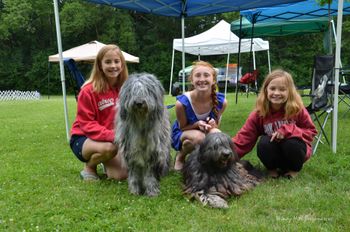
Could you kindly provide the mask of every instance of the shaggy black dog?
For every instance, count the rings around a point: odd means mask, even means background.
[[[209,133],[202,143],[191,153],[186,161],[183,169],[184,193],[187,194],[203,203],[205,205],[209,205],[216,208],[227,208],[228,206],[226,200],[230,195],[238,196],[257,185],[263,179],[263,174],[252,166],[248,161],[240,160],[238,156],[232,151],[233,143],[230,137],[223,133]]]

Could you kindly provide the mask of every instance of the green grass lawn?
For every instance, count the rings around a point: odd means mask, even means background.
[[[53,97],[35,101],[16,101],[0,102],[0,142],[0,231],[347,231],[350,227],[350,112],[346,117],[342,117],[346,109],[343,103],[339,107],[339,127],[337,153],[333,154],[327,145],[320,145],[317,152],[305,165],[299,176],[292,180],[280,179],[267,181],[238,198],[230,198],[229,203],[230,209],[223,210],[204,207],[197,202],[190,202],[181,193],[181,174],[173,172],[161,180],[161,195],[155,199],[142,196],[133,196],[128,193],[126,181],[103,180],[98,182],[86,183],[80,180],[79,173],[83,166],[73,155],[66,140],[62,97]],[[255,96],[240,95],[236,105],[234,94],[228,94],[229,105],[223,116],[221,129],[232,136],[237,132],[254,106]],[[68,97],[69,120],[72,124],[76,111],[76,103],[74,97]],[[254,150],[244,158],[261,167]],[[166,104],[175,103],[175,97],[166,97]],[[172,121],[175,117],[174,108],[170,110]],[[330,125],[326,128],[330,135]]]

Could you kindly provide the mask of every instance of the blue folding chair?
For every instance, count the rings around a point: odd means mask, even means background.
[[[85,78],[84,77],[77,67],[77,66],[74,60],[70,58],[65,58],[64,61],[65,66],[68,68],[69,72],[71,77],[70,82],[73,87],[76,100],[77,100],[78,95],[81,87],[84,83],[85,82]]]

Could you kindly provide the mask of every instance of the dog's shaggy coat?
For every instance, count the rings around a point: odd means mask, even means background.
[[[161,176],[167,174],[170,164],[170,150],[171,146],[170,123],[168,113],[164,103],[164,90],[161,84],[154,75],[146,73],[132,74],[121,88],[119,102],[117,110],[115,143],[118,144],[119,150],[123,155],[128,171],[128,185],[130,193],[138,195],[143,194],[150,196],[156,196],[160,193],[159,186],[159,181]]]
[[[212,133],[208,134],[201,144],[197,146],[195,150],[191,153],[186,161],[183,169],[184,193],[189,195],[200,201],[205,205],[207,204],[213,207],[224,208],[228,207],[227,203],[225,199],[232,195],[237,196],[241,195],[243,192],[252,188],[258,184],[261,180],[262,174],[257,170],[247,161],[239,161],[238,155],[234,153],[232,149],[233,145],[231,139],[228,135],[221,133]]]

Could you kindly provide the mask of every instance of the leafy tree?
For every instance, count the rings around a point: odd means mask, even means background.
[[[0,25],[0,51],[2,51],[2,57],[7,57],[1,63],[2,68],[1,77],[2,82],[0,86],[1,90],[5,88],[34,90],[35,86],[28,80],[33,78],[29,76],[25,73],[33,66],[33,56],[39,51],[45,49],[49,46],[50,37],[50,33],[45,33],[51,27],[50,20],[47,20],[50,16],[51,9],[47,7],[47,3],[43,0],[37,1],[33,0],[29,1],[12,0],[10,1],[5,0],[0,16],[0,20],[2,23]]]
[[[82,0],[65,0],[59,2],[63,46],[63,50],[94,40],[98,40],[104,43],[116,43],[125,51],[140,57],[140,64],[128,64],[130,73],[145,71],[153,73],[159,78],[167,90],[169,86],[173,38],[181,38],[181,20],[177,18],[143,14],[123,9],[119,9],[103,5],[92,4]],[[54,64],[48,70],[48,56],[57,53],[56,33],[52,1],[42,0],[0,0],[0,58],[0,89],[38,90],[43,94],[47,92],[61,94],[61,85],[58,65]],[[311,34],[296,37],[268,38],[270,45],[270,55],[273,68],[282,67],[292,73],[298,85],[308,85],[310,80],[313,55],[325,53],[322,46],[323,34]],[[228,13],[197,17],[189,17],[185,19],[185,37],[193,36],[210,28],[222,19],[230,22],[239,17],[237,11]],[[345,67],[350,61],[350,43],[348,39],[350,31],[350,22],[348,18],[344,17],[342,40],[342,62]],[[256,56],[256,63],[263,77],[268,73],[266,54],[262,52]],[[200,58],[206,60],[218,68],[226,65],[226,56],[204,56]],[[245,73],[251,65],[250,53],[241,54],[241,65]],[[182,67],[181,53],[175,52],[174,77]],[[91,65],[78,65],[87,77],[91,69]],[[198,57],[186,54],[186,66],[191,64]],[[238,56],[231,54],[231,62],[236,62]],[[50,75],[50,81],[48,87],[48,71]],[[329,0],[323,0],[326,4]]]

